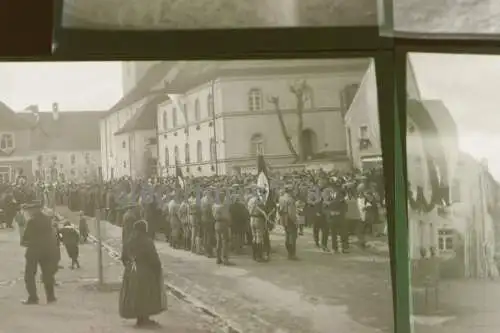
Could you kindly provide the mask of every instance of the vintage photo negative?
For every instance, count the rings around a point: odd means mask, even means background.
[[[499,98],[495,88],[499,85],[500,57],[491,55],[437,54],[421,54],[415,53],[408,56],[407,85],[407,141],[409,249],[411,264],[412,323],[415,333],[480,332],[499,332],[500,325],[496,311],[500,306],[498,259],[500,239],[499,217],[500,207],[500,160],[496,151],[500,140],[497,129],[499,118],[497,107]]]
[[[393,302],[375,68],[373,58],[229,61],[188,61],[32,63],[1,63],[0,85],[2,93],[0,132],[1,220],[0,239],[5,260],[0,262],[0,296],[4,298],[2,328],[9,332],[35,329],[41,325],[56,333],[69,325],[79,332],[101,331],[124,332],[133,327],[163,327],[164,331],[187,332],[393,333],[394,329]],[[24,296],[23,305],[37,307],[37,320],[27,321],[18,300]],[[36,269],[39,265],[43,274],[42,285]]]
[[[175,30],[198,29],[220,29],[298,27],[377,26],[376,0],[374,0],[213,0],[145,0],[63,0],[62,27],[68,28],[119,30]]]
[[[399,32],[449,34],[496,34],[500,33],[500,2],[493,0],[441,0],[431,1],[403,0],[384,0],[387,1],[393,1],[394,11],[394,31]]]

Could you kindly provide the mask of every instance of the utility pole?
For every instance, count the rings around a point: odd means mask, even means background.
[[[102,167],[98,167],[98,190],[95,198],[96,208],[96,234],[98,242],[97,246],[98,264],[98,284],[101,288],[104,284],[103,263],[102,245],[101,224],[101,219],[102,205],[101,201],[102,187],[103,178],[102,177]]]
[[[211,80],[211,98],[212,118],[213,128],[214,140],[213,145],[214,143],[213,151],[214,149],[213,155],[214,153],[215,163],[215,172],[217,176],[219,175],[218,168],[218,142],[216,126],[216,122],[215,103],[215,79]]]

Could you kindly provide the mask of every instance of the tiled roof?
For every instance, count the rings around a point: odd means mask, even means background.
[[[39,119],[38,124],[33,113],[25,112],[18,113],[19,116],[31,122],[33,126],[31,146],[33,150],[100,150],[100,136],[99,121],[104,112],[96,111],[80,111],[76,112],[70,111],[59,111],[59,118],[55,120],[52,112],[39,112]]]
[[[29,129],[31,126],[30,122],[24,120],[24,119],[17,117],[16,113],[12,109],[2,102],[0,100],[0,129],[10,130],[21,129]]]
[[[105,112],[102,116],[104,117],[122,109],[134,103],[139,101],[147,96],[155,85],[159,83],[167,74],[172,67],[176,65],[177,62],[173,61],[169,61],[167,62],[161,62],[157,64],[151,66],[146,72],[143,77],[132,90],[116,103],[109,111]]]
[[[145,130],[156,129],[157,123],[157,115],[156,113],[158,104],[162,103],[168,99],[168,95],[162,94],[151,98],[141,109],[137,111],[135,115],[125,123],[123,127],[113,134],[117,135],[137,130]]]

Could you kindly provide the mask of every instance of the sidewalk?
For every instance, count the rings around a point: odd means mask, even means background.
[[[56,289],[57,303],[48,305],[44,303],[45,297],[42,284],[38,286],[41,304],[32,306],[22,305],[20,301],[26,297],[23,278],[24,260],[24,249],[19,246],[19,234],[17,230],[0,230],[0,249],[2,256],[0,263],[0,300],[1,310],[0,333],[50,333],[61,332],[84,333],[119,333],[138,332],[133,326],[134,322],[121,319],[118,314],[118,301],[122,268],[120,263],[112,259],[104,253],[103,259],[105,280],[106,284],[103,292],[96,289],[97,263],[96,249],[91,243],[80,246],[82,268],[78,270],[71,270],[67,267],[70,262],[63,248],[61,265],[66,266],[55,275],[59,285]],[[155,318],[163,325],[159,331],[166,332],[202,333],[213,332],[220,332],[207,316],[169,295],[169,310]]]
[[[313,252],[314,242],[303,235],[303,240],[308,244],[313,243],[310,251],[303,250],[302,244],[298,246],[298,254],[302,260],[295,262],[287,260],[283,242],[275,239],[272,242],[274,252],[270,262],[265,264],[254,263],[249,254],[233,257],[234,267],[217,266],[215,260],[180,250],[174,250],[164,241],[157,241],[156,245],[165,268],[168,283],[188,295],[206,309],[233,323],[240,331],[251,333],[283,333],[324,333],[328,332],[372,333],[393,332],[392,298],[389,261],[386,257],[353,251],[347,255],[336,255]],[[102,222],[102,233],[104,242],[119,252],[121,248],[121,229],[107,222]],[[57,212],[69,217],[76,223],[76,216],[67,209],[59,207]],[[89,225],[94,235],[95,223],[90,220]]]

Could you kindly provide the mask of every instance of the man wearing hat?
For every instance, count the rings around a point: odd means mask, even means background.
[[[36,282],[36,275],[38,266],[40,266],[43,284],[44,284],[47,302],[51,303],[56,301],[54,289],[55,283],[54,277],[57,270],[59,255],[59,250],[51,219],[41,211],[41,203],[37,202],[24,205],[24,209],[28,211],[30,216],[25,229],[22,239],[22,244],[26,249],[25,257],[26,263],[24,276],[28,297],[24,304],[38,304],[39,300],[37,293]]]
[[[284,227],[286,235],[285,243],[288,254],[288,259],[293,260],[297,260],[296,252],[297,228],[295,199],[292,196],[293,187],[290,185],[286,185],[282,194],[279,199],[279,206],[280,224]]]

